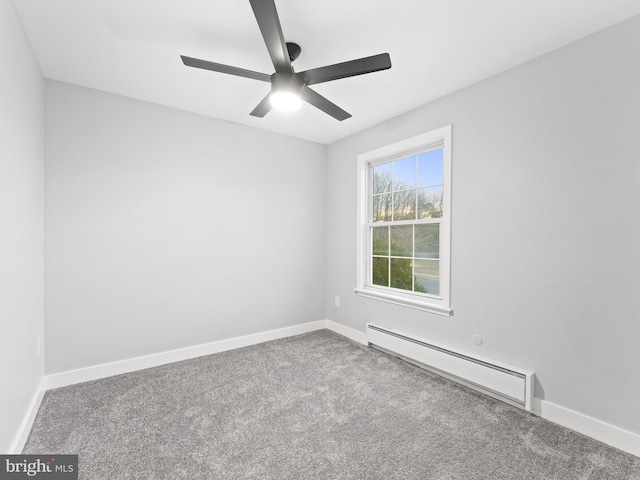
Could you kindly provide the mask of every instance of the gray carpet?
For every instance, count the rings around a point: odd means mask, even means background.
[[[485,479],[490,480],[513,479],[640,479],[640,459],[450,382],[404,362],[359,345],[325,330],[46,392],[23,453],[79,454],[80,479],[435,479]]]

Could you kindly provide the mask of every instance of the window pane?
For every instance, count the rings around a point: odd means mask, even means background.
[[[382,221],[391,221],[392,207],[392,194],[387,194],[377,195],[373,197],[373,222]]]
[[[389,286],[389,258],[373,257],[372,260],[372,282],[374,285]]]
[[[412,156],[399,160],[393,162],[394,190],[403,190],[413,188],[416,186],[416,157]]]
[[[438,149],[418,155],[418,186],[426,186],[443,184],[443,149]]]
[[[415,290],[424,293],[428,293],[434,295],[439,295],[440,293],[439,283],[440,279],[439,268],[439,260],[414,260],[415,280]]]
[[[390,227],[391,231],[390,233],[391,243],[390,248],[392,256],[396,256],[411,257],[413,254],[413,225],[408,225],[406,226],[396,226]]]
[[[389,227],[373,227],[372,232],[372,247],[373,255],[382,255],[389,256]]]
[[[391,266],[390,285],[392,287],[412,291],[412,270],[411,259],[407,259],[391,258],[390,261]]]
[[[415,225],[415,251],[414,256],[417,258],[432,258],[436,259],[439,258],[439,236],[440,224],[430,224],[426,225]]]
[[[418,219],[427,218],[442,218],[442,186],[438,186],[436,187],[420,189],[417,192],[417,202],[418,208],[417,213]]]
[[[373,167],[374,172],[373,175],[373,194],[382,193],[391,191],[392,181],[392,163],[391,162],[384,164]]]
[[[393,220],[414,220],[416,217],[416,191],[414,190],[398,192],[393,194],[394,199]]]

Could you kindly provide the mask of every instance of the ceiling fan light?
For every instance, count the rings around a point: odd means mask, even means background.
[[[271,105],[275,108],[282,111],[289,112],[299,109],[302,103],[302,99],[294,93],[286,91],[280,91],[276,92],[272,92],[270,99]]]

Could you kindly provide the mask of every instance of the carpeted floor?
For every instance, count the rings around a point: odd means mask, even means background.
[[[404,362],[352,342],[332,332],[324,330],[200,358],[48,391],[44,398],[23,453],[79,454],[80,479],[150,479],[417,479],[450,480],[557,479],[606,480],[640,479],[640,459],[450,382]]]

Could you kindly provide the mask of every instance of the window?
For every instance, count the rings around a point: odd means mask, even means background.
[[[358,238],[358,284],[355,290],[359,295],[444,315],[451,315],[450,295],[451,139],[451,125],[358,156],[359,181],[358,190],[359,223]]]

